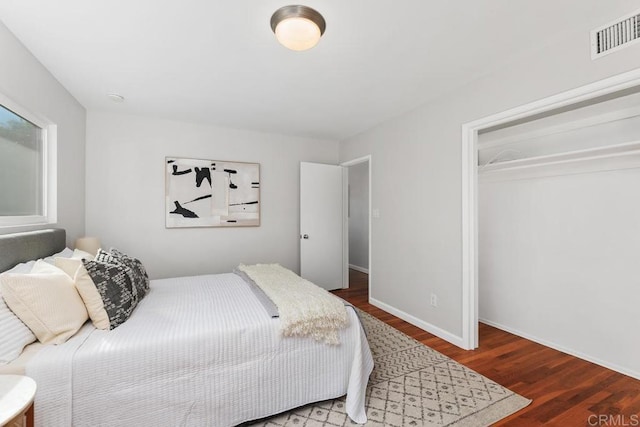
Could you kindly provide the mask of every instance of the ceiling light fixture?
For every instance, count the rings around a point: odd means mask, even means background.
[[[292,50],[300,51],[307,50],[313,47],[318,43],[326,28],[326,22],[320,13],[310,7],[299,5],[289,5],[279,9],[271,16],[271,27],[276,36],[277,40],[284,46]]]
[[[125,98],[121,95],[113,93],[107,94],[107,96],[111,101],[112,101],[116,103],[120,103],[124,102]]]

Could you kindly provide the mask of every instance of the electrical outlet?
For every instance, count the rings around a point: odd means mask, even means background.
[[[437,295],[432,293],[430,298],[430,302],[431,306],[436,307],[438,306],[438,302]]]

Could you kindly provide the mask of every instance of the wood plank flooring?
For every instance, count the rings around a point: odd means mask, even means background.
[[[530,406],[495,424],[499,426],[640,426],[640,381],[484,324],[479,326],[480,347],[473,351],[463,350],[368,303],[368,275],[350,269],[350,288],[333,292],[357,307],[421,342],[523,396],[533,400]]]

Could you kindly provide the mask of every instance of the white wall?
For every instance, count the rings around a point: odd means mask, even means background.
[[[368,251],[369,245],[369,162],[363,162],[348,167],[349,193],[349,264],[365,270],[369,268]]]
[[[75,239],[84,234],[85,224],[85,136],[86,110],[67,91],[10,32],[0,21],[0,92],[25,109],[57,125],[57,188],[58,208],[57,213],[58,221],[56,226],[67,229],[67,244],[72,245]],[[0,234],[43,228],[42,226],[0,228]]]
[[[380,208],[380,218],[372,220],[372,246],[371,298],[413,323],[458,343],[462,331],[461,246],[461,125],[465,123],[616,74],[640,67],[640,45],[635,45],[592,62],[590,56],[588,30],[637,9],[637,1],[620,0],[607,3],[607,10],[597,21],[575,20],[564,35],[552,44],[538,46],[535,50],[523,48],[521,56],[508,63],[496,64],[496,71],[420,108],[346,140],[341,146],[340,160],[344,161],[372,154],[372,208]],[[438,295],[438,307],[429,306],[430,293]]]
[[[640,168],[539,178],[489,182],[479,182],[479,315],[481,320],[616,369],[640,377],[640,340],[636,339],[640,324],[637,307],[640,300],[640,220],[640,199],[635,196],[640,186]]]
[[[306,161],[337,164],[337,141],[316,140],[133,116],[90,112],[87,123],[87,234],[100,236],[104,247],[115,246],[141,259],[153,278],[223,272],[228,272],[240,263],[277,262],[288,268],[299,271],[299,161]],[[165,156],[259,162],[261,171],[261,227],[165,229],[164,207],[165,199],[164,162]]]

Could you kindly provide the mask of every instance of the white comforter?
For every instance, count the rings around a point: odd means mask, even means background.
[[[233,273],[152,281],[150,293],[141,302],[129,320],[113,331],[97,330],[88,324],[68,342],[59,346],[47,346],[27,365],[27,374],[36,380],[38,387],[35,403],[36,426],[230,426],[271,415],[311,402],[347,395],[346,412],[355,422],[366,422],[364,407],[365,390],[373,362],[366,338],[354,311],[349,307],[349,327],[340,332],[340,346],[332,346],[319,343],[309,338],[285,338],[280,335],[277,318],[271,318],[245,283]]]

